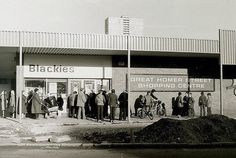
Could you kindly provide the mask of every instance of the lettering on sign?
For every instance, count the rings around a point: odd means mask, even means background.
[[[33,65],[29,65],[29,71],[32,72],[54,72],[58,73],[62,72],[67,73],[72,73],[74,72],[74,68],[73,67],[69,67],[60,65],[59,66],[55,65],[51,66],[47,66]]]
[[[145,75],[131,74],[131,79],[130,77],[131,85],[131,91],[148,91],[152,89],[156,89],[158,91],[186,91],[190,88],[190,91],[214,91],[214,80],[212,79],[205,79],[191,78],[189,79],[187,75]]]

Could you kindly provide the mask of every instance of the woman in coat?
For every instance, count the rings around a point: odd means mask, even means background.
[[[15,98],[15,94],[14,90],[11,90],[9,94],[8,103],[8,111],[10,115],[10,117],[14,118],[15,117],[16,105]]]
[[[27,111],[27,98],[24,90],[22,93],[22,114],[24,114],[24,117],[26,115]]]
[[[23,119],[26,115],[27,111],[27,99],[24,89],[22,92],[22,106],[21,104],[22,108],[21,109],[22,117]],[[19,98],[18,102],[17,111],[19,115],[20,106],[19,102],[20,100]]]
[[[38,91],[39,93],[39,89],[36,88],[34,91],[34,93],[32,99],[32,106],[31,113],[35,115],[35,119],[38,119],[40,113],[41,115],[43,112],[41,109],[42,103],[39,96]]]

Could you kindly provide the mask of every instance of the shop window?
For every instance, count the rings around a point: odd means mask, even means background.
[[[58,82],[57,85],[57,93],[67,94],[66,93],[67,89],[66,91],[67,87],[66,84],[68,83],[65,82]]]
[[[29,79],[30,80],[26,79],[25,82],[25,90],[27,93],[32,90],[35,90],[33,89],[38,88],[39,90],[39,95],[42,99],[43,96],[45,96],[46,90],[46,81],[42,79],[31,79],[33,80]]]
[[[110,86],[111,88],[110,84],[110,80],[108,79],[103,79],[102,82],[102,89],[106,90],[104,91],[109,91],[111,89]]]

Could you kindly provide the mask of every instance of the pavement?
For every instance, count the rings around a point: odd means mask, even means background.
[[[147,118],[142,119],[133,117],[130,122],[126,121],[122,121],[116,120],[112,124],[107,118],[103,123],[99,123],[94,119],[87,119],[83,120],[79,119],[63,117],[43,119],[42,117],[36,120],[28,118],[20,119],[4,118],[0,118],[0,147],[8,147],[12,146],[17,147],[32,147],[34,148],[43,147],[55,149],[60,148],[80,148],[84,149],[99,148],[200,148],[223,147],[236,147],[236,143],[229,143],[225,142],[221,143],[197,144],[175,144],[177,143],[169,144],[148,144],[126,143],[112,143],[106,142],[95,143],[87,142],[81,139],[95,132],[114,133],[125,131],[132,132],[135,130],[139,130],[161,119],[160,117],[155,117],[153,121]],[[184,120],[189,118],[180,118],[174,117],[174,119]]]
[[[154,118],[154,121],[147,118],[142,119],[138,118],[132,118],[130,122],[126,121],[122,121],[116,120],[112,123],[106,118],[102,123],[98,123],[95,119],[88,118],[83,120],[79,119],[64,117],[55,117],[46,119],[41,116],[39,119],[35,120],[36,119],[25,118],[20,120],[11,118],[0,118],[0,146],[8,145],[27,146],[37,146],[37,144],[53,144],[48,142],[51,138],[56,137],[60,138],[62,140],[57,140],[61,147],[63,143],[68,143],[63,145],[67,146],[70,144],[77,147],[82,145],[80,144],[87,144],[87,146],[93,146],[88,142],[84,143],[81,139],[78,139],[79,135],[82,135],[82,137],[85,135],[95,131],[101,131],[103,130],[107,132],[112,132],[122,130],[127,130],[127,128],[134,129],[140,129],[150,124],[159,120],[159,117]],[[63,142],[63,138],[65,140],[67,134],[71,137],[71,140]]]

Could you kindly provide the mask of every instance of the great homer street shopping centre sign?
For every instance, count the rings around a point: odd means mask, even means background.
[[[130,85],[131,91],[149,91],[152,89],[154,89],[158,91],[188,91],[188,86],[190,89],[190,91],[215,91],[214,80],[212,79],[192,78],[189,79],[187,75],[164,75],[166,74],[159,75],[137,74],[131,74],[130,81]]]

